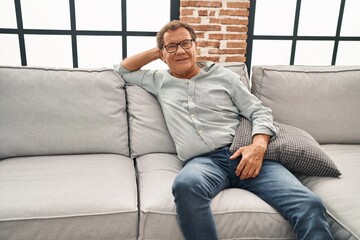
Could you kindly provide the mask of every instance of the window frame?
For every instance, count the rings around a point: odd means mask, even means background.
[[[249,15],[248,32],[247,44],[246,55],[246,61],[245,63],[250,73],[251,71],[252,62],[253,42],[255,40],[288,40],[292,41],[291,53],[289,61],[289,65],[294,65],[295,59],[297,41],[333,41],[334,45],[332,54],[331,65],[336,65],[337,54],[340,41],[360,41],[360,37],[341,36],[341,29],[345,6],[347,0],[341,0],[335,36],[298,36],[299,21],[300,17],[301,4],[301,0],[297,0],[296,3],[295,15],[293,33],[294,34],[286,36],[282,35],[254,35],[255,12],[256,6],[256,0],[251,0]]]
[[[122,36],[122,57],[127,58],[127,36],[156,36],[156,32],[148,31],[127,31],[127,13],[126,9],[127,0],[122,0],[121,5],[121,9],[122,27],[121,31],[89,30],[76,30],[76,23],[75,0],[69,0],[70,22],[71,25],[70,30],[46,29],[24,29],[23,24],[23,20],[21,8],[21,0],[14,0],[16,16],[17,28],[0,28],[0,34],[16,34],[18,35],[21,63],[22,66],[27,66],[27,61],[25,41],[25,35],[29,34],[44,35],[62,35],[71,36],[72,54],[73,68],[78,68],[78,59],[77,36]],[[180,16],[180,0],[170,0],[170,20],[178,20]]]

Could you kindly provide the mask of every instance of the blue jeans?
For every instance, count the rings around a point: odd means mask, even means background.
[[[207,240],[218,239],[217,233],[210,206],[211,199],[221,191],[228,188],[239,188],[247,190],[255,194],[277,210],[281,215],[291,223],[295,232],[297,239],[322,240],[328,240],[333,239],[330,232],[330,228],[326,218],[326,214],[321,200],[312,192],[299,182],[297,178],[279,163],[275,161],[264,160],[260,174],[255,178],[244,180],[235,175],[235,170],[240,160],[229,160],[231,153],[227,147],[219,150],[193,158],[187,161],[174,182],[173,186],[173,190],[180,228],[186,240]]]

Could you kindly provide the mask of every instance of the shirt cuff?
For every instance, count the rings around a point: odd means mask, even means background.
[[[268,127],[264,126],[258,127],[257,128],[252,130],[252,136],[256,135],[257,134],[263,134],[268,135],[272,137],[276,136],[277,132],[278,132],[278,128],[273,125],[272,127]]]

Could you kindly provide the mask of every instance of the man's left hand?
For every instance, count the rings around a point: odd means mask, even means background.
[[[270,136],[262,134],[254,135],[252,144],[244,147],[239,148],[230,158],[230,160],[235,160],[241,156],[241,160],[237,167],[236,171],[236,175],[240,177],[243,180],[257,177],[260,173],[268,143],[270,139]]]

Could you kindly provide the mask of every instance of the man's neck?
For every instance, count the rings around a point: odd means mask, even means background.
[[[170,74],[175,77],[177,78],[186,79],[190,79],[197,75],[201,70],[201,68],[195,64],[193,68],[189,69],[189,71],[183,74],[177,74],[170,71]]]

